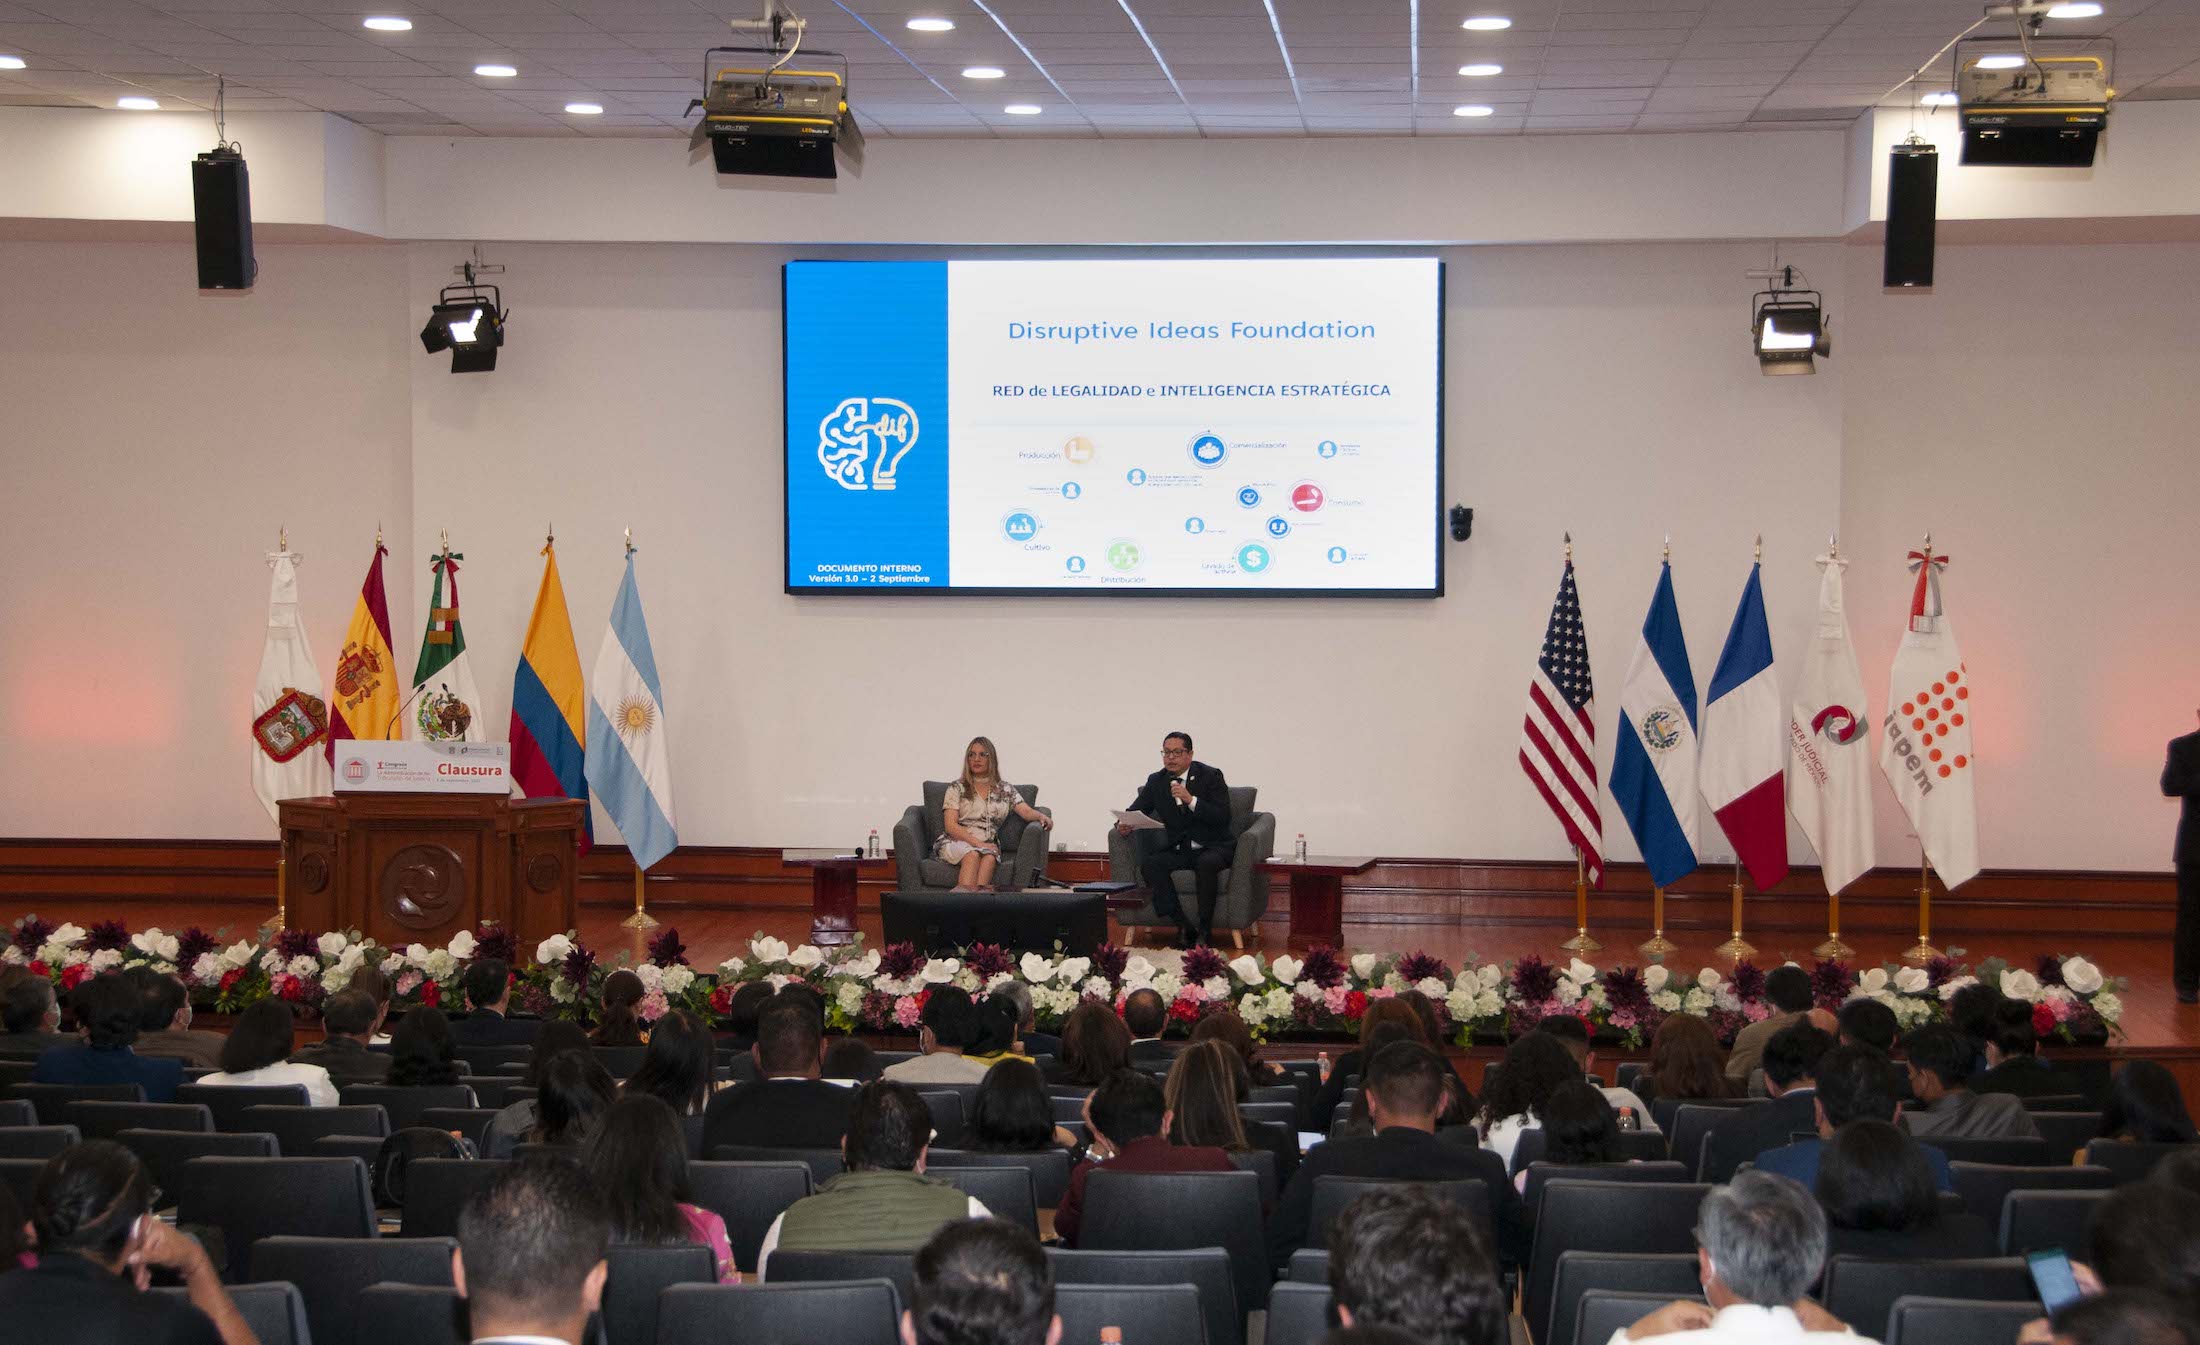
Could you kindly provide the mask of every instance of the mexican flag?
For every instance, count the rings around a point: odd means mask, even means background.
[[[436,742],[486,742],[480,696],[471,671],[460,621],[457,579],[459,555],[446,547],[430,559],[434,579],[426,627],[413,681],[415,697],[405,715],[404,737]]]

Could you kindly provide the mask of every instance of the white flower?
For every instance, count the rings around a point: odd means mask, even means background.
[[[1570,1005],[1581,999],[1581,988],[1572,980],[1561,976],[1556,983],[1555,999],[1561,1004]]]
[[[1152,979],[1151,987],[1166,1001],[1174,1000],[1183,988],[1183,982],[1180,973],[1171,969],[1164,969],[1157,972]]]
[[[1486,988],[1476,993],[1474,1003],[1474,1017],[1479,1018],[1486,1018],[1498,1016],[1504,1012],[1504,1002],[1501,992],[1493,988]]]
[[[365,961],[367,949],[362,945],[354,944],[347,947],[337,960],[336,967],[344,969],[348,973],[355,971]]]
[[[341,931],[331,931],[321,935],[317,941],[317,949],[323,957],[333,958],[340,956],[347,942],[346,936]]]
[[[0,948],[0,962],[9,965],[21,965],[27,961],[25,954],[11,943]]]
[[[793,981],[793,978],[782,973],[772,973],[763,979],[771,986],[774,992],[782,989]]]
[[[1394,969],[1385,973],[1382,983],[1382,988],[1392,992],[1393,994],[1402,992],[1408,988],[1407,984],[1402,976]]]
[[[150,930],[131,936],[130,945],[149,959],[174,961],[179,954],[180,946],[178,939],[173,936],[163,935],[159,930]]]
[[[965,967],[954,975],[953,984],[976,997],[980,990],[979,975],[972,969]]]
[[[2099,969],[2081,956],[2073,956],[2063,961],[2061,968],[2064,982],[2077,995],[2092,995],[2103,987],[2105,979]]]
[[[1662,964],[1651,964],[1643,969],[1643,979],[1646,990],[1654,996],[1664,990],[1671,976],[1670,970]]]
[[[1484,964],[1476,970],[1476,977],[1482,989],[1496,989],[1501,986],[1504,980],[1504,972],[1502,967],[1496,964]]]
[[[987,979],[984,986],[984,992],[989,995],[1003,985],[1009,985],[1018,983],[1018,978],[1014,972],[999,972]]]
[[[1597,979],[1598,974],[1595,967],[1576,957],[1562,970],[1562,975],[1578,983],[1586,984]]]
[[[760,965],[784,961],[788,959],[791,951],[789,945],[783,941],[767,936],[760,936],[750,942],[751,954]]]
[[[1049,959],[1035,952],[1025,952],[1019,960],[1018,969],[1023,979],[1035,985],[1043,983],[1053,978],[1054,972],[1053,965]]]
[[[1738,995],[1730,985],[1722,984],[1713,992],[1703,992],[1700,986],[1697,993],[1710,993],[1713,1003],[1718,1009],[1729,1012],[1741,1012],[1742,1006]]]
[[[1265,1024],[1267,1017],[1264,997],[1258,994],[1248,993],[1242,997],[1237,1007],[1240,1018],[1250,1027],[1258,1027]]]
[[[561,933],[544,940],[539,944],[535,954],[538,964],[550,965],[562,962],[573,951],[573,941],[566,935]]]
[[[225,970],[237,970],[249,965],[256,950],[253,944],[243,940],[239,940],[221,953],[221,959]]]
[[[1286,954],[1275,958],[1270,965],[1270,973],[1281,985],[1290,986],[1296,983],[1303,966],[1301,961]]]
[[[1381,960],[1380,955],[1373,953],[1354,954],[1350,959],[1350,967],[1356,977],[1364,981],[1372,976],[1375,968]]]
[[[348,987],[354,970],[340,963],[331,967],[322,974],[321,983],[325,991],[330,994],[338,993]]]
[[[862,956],[845,960],[838,967],[839,974],[849,975],[867,980],[876,975],[881,959],[880,951],[874,948],[866,951]]]
[[[1141,954],[1133,954],[1128,958],[1122,980],[1126,986],[1135,987],[1149,986],[1154,982],[1157,970],[1154,964]]]
[[[1668,1013],[1681,1011],[1683,1007],[1683,1000],[1680,994],[1667,988],[1653,993],[1649,998],[1653,1006]]]
[[[471,931],[462,930],[450,939],[446,947],[453,957],[462,961],[471,959],[475,954],[478,945],[475,936]]]
[[[1696,985],[1705,991],[1715,993],[1719,988],[1723,979],[1715,968],[1707,966],[1699,971],[1696,978]]]
[[[556,1001],[562,1003],[572,1003],[577,995],[576,987],[564,977],[556,977],[550,982],[550,996]]]
[[[1466,989],[1454,989],[1441,999],[1447,1013],[1456,1024],[1471,1021],[1475,1016],[1474,1008],[1476,995],[1474,991]]]
[[[403,955],[404,959],[416,966],[425,966],[429,956],[429,950],[424,943],[416,942],[408,945]]]
[[[1074,986],[1086,979],[1092,962],[1086,957],[1075,957],[1064,960],[1056,970],[1056,975],[1063,986]]]
[[[1297,998],[1312,1002],[1318,1002],[1324,1000],[1325,992],[1311,981],[1298,983],[1291,988],[1291,993]]]
[[[2000,979],[2000,990],[2005,997],[2031,1002],[2037,998],[2042,987],[2033,973],[2019,969],[2012,968],[2003,970]]]
[[[2107,1022],[2114,1023],[2121,1019],[2123,1006],[2119,996],[2113,992],[2104,990],[2094,995],[2090,1003],[2091,1008]]]
[[[2066,986],[2051,986],[2044,986],[2040,993],[2040,1000],[2055,1003],[2076,1003],[2079,997]]]
[[[1225,976],[1217,975],[1206,980],[1201,987],[1209,998],[1226,1002],[1231,990],[1229,979]]]
[[[822,951],[811,945],[805,944],[793,950],[788,956],[789,964],[799,970],[807,970],[822,965],[825,959]]]
[[[1685,1012],[1701,1016],[1709,1013],[1715,1004],[1715,998],[1712,992],[1705,989],[1701,985],[1690,988],[1682,1000],[1681,1008]]]
[[[1242,982],[1248,985],[1259,985],[1265,982],[1265,974],[1260,967],[1257,957],[1251,954],[1242,954],[1228,964],[1230,971]]]
[[[1897,970],[1894,975],[1893,980],[1895,989],[1907,995],[1916,995],[1924,992],[1929,988],[1930,980],[1928,972],[1924,968],[1906,966]]]
[[[1265,997],[1265,1005],[1268,1017],[1272,1019],[1285,1019],[1291,1016],[1293,1007],[1291,991],[1278,987],[1270,990]]]
[[[663,969],[661,983],[663,991],[670,997],[685,993],[693,984],[696,978],[693,970],[684,965],[676,965]],[[856,986],[860,1000],[861,987]]]
[[[311,955],[302,954],[289,960],[287,969],[290,975],[303,979],[317,978],[322,967],[318,959]]]
[[[430,978],[438,982],[449,982],[458,975],[458,963],[445,948],[432,951],[425,961],[423,969]]]
[[[1966,975],[1952,978],[1942,984],[1939,989],[1939,998],[1943,1001],[1950,1001],[1962,988],[1979,983],[1975,976]]]
[[[1888,986],[1891,977],[1883,967],[1873,967],[1867,969],[1860,974],[1856,989],[1875,997]]]
[[[843,981],[835,996],[837,1004],[844,1013],[852,1017],[860,1012],[866,994],[861,985],[853,981]]]
[[[272,977],[284,972],[286,963],[279,951],[271,947],[258,958],[262,970]]]
[[[47,939],[47,946],[58,946],[65,949],[81,943],[87,936],[84,930],[72,922],[66,922],[50,933]]]
[[[738,978],[747,965],[744,959],[733,957],[727,959],[720,964],[718,971],[720,979],[729,981]]]
[[[124,955],[119,949],[102,949],[91,954],[87,960],[92,975],[98,975],[121,965]]]
[[[632,969],[644,987],[645,993],[662,991],[663,970],[653,963],[645,962]]]
[[[959,959],[928,959],[921,970],[920,979],[927,984],[938,985],[951,982],[962,968]]]
[[[1095,975],[1085,980],[1081,987],[1081,995],[1098,997],[1104,1000],[1112,994],[1112,985],[1106,977]]]
[[[1447,990],[1440,978],[1432,977],[1425,977],[1413,987],[1435,1002],[1443,1002],[1447,996]]]
[[[199,956],[192,969],[192,980],[206,984],[218,982],[224,970],[220,955],[210,951]]]

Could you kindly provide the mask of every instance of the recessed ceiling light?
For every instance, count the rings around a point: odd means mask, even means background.
[[[515,67],[509,65],[493,64],[485,64],[474,67],[473,72],[476,76],[499,78],[506,78],[515,77],[518,73]]]
[[[2025,57],[2014,54],[1990,55],[1979,58],[1975,63],[1976,68],[1990,70],[2019,68],[2025,64]]]
[[[412,21],[401,17],[385,16],[367,17],[363,22],[363,26],[370,30],[381,32],[401,32],[410,31],[413,27]]]
[[[1948,106],[1958,104],[1958,95],[1950,91],[1935,91],[1924,94],[1921,100],[1922,104],[1928,106]]]
[[[158,110],[160,105],[154,98],[135,96],[118,98],[116,106],[121,109],[128,110]]]
[[[1494,63],[1474,63],[1461,66],[1458,71],[1461,76],[1472,77],[1481,77],[1494,76],[1502,73],[1504,67],[1500,64]]]
[[[1467,117],[1471,118],[1492,116],[1495,110],[1490,106],[1485,105],[1470,104],[1457,106],[1453,109],[1453,115],[1457,117]]]
[[[1004,109],[1005,113],[1011,115],[1026,116],[1039,115],[1042,111],[1041,105],[1025,103],[1008,104]]]
[[[2047,11],[2046,17],[2054,19],[2081,19],[2099,17],[2103,12],[2103,5],[2086,0],[2086,2],[2056,4]]]
[[[999,67],[985,66],[973,66],[961,70],[963,78],[978,80],[990,80],[1005,78],[1005,71]]]
[[[955,25],[952,20],[936,17],[917,17],[907,20],[906,25],[907,30],[928,33],[941,33],[954,30]]]
[[[11,55],[0,55],[0,69],[9,70],[18,70],[26,68],[26,64],[23,58]]]
[[[1461,25],[1463,29],[1471,31],[1500,31],[1512,27],[1512,19],[1500,16],[1477,16],[1465,19]]]
[[[600,104],[584,102],[569,102],[564,107],[565,112],[576,115],[601,115],[604,109]]]

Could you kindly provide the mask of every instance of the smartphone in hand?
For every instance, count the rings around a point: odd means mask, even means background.
[[[2039,1298],[2050,1317],[2083,1295],[2066,1252],[2059,1248],[2029,1252],[2026,1261]]]

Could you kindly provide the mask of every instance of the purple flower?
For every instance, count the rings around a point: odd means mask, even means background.
[[[557,1006],[545,989],[537,985],[525,985],[519,992],[517,998],[522,1011],[534,1017],[547,1018],[556,1016]]]
[[[1745,1005],[1760,1002],[1764,997],[1765,972],[1750,962],[1744,961],[1737,964],[1731,978],[1732,985],[1737,999]]]
[[[494,923],[484,923],[475,930],[475,961],[503,961],[508,967],[520,964],[517,938],[509,929]]]
[[[677,965],[687,965],[686,949],[675,927],[667,926],[661,934],[649,940],[647,948],[649,962],[661,968],[668,968]]]
[[[2053,953],[2042,953],[2037,959],[2035,975],[2042,986],[2065,985],[2062,969],[2062,959]]]
[[[1733,1010],[1713,1008],[1705,1018],[1714,1031],[1722,1047],[1731,1047],[1733,1041],[1748,1021],[1745,1015]]]
[[[971,945],[963,959],[966,967],[978,977],[981,985],[1000,975],[1011,971],[1015,965],[1007,950],[999,945],[981,942]]]
[[[871,1030],[886,1030],[892,1026],[895,1006],[895,996],[881,991],[874,990],[866,993],[859,1015],[860,1025]]]
[[[879,978],[890,980],[905,980],[915,975],[925,963],[925,957],[913,942],[900,942],[887,945],[882,951],[877,974]]]
[[[1400,959],[1396,968],[1399,975],[1410,985],[1417,985],[1420,981],[1433,977],[1449,984],[1453,978],[1453,970],[1441,959],[1421,951],[1415,951]]]
[[[572,948],[563,960],[560,973],[578,989],[585,991],[589,988],[592,973],[596,964],[596,956],[576,938]]]
[[[1303,960],[1299,980],[1327,990],[1342,984],[1346,978],[1346,966],[1335,948],[1322,944],[1310,950]]]
[[[1813,1000],[1819,1006],[1836,1011],[1846,999],[1849,991],[1857,983],[1857,974],[1845,963],[1830,959],[1818,961],[1811,974]]]
[[[1521,958],[1515,963],[1512,975],[1513,988],[1520,1001],[1529,1005],[1539,1005],[1555,999],[1558,978],[1555,970],[1538,957],[1531,954]]]
[[[129,933],[122,921],[103,921],[91,924],[87,930],[86,945],[87,951],[120,950],[129,946]]]
[[[16,922],[13,928],[13,945],[28,957],[35,954],[57,927],[33,914],[23,917]]]
[[[178,954],[176,962],[179,967],[188,972],[202,955],[216,950],[220,945],[217,939],[195,925],[184,930],[178,937]]]
[[[299,928],[285,928],[274,937],[273,946],[285,961],[301,956],[318,957],[318,935],[311,930]]]
[[[1182,959],[1182,978],[1186,984],[1201,984],[1225,972],[1227,965],[1220,952],[1210,947],[1202,945],[1187,951]]]
[[[1943,955],[1936,955],[1928,961],[1926,968],[1930,988],[1936,988],[1962,974],[1962,965],[1953,958]]]
[[[1103,943],[1093,954],[1094,966],[1113,983],[1119,984],[1127,966],[1129,955],[1128,950],[1112,943]]]
[[[1608,1008],[1616,1015],[1627,1015],[1636,1019],[1647,1017],[1652,1011],[1647,986],[1639,969],[1629,966],[1621,966],[1605,973],[1602,978],[1606,992]]]

